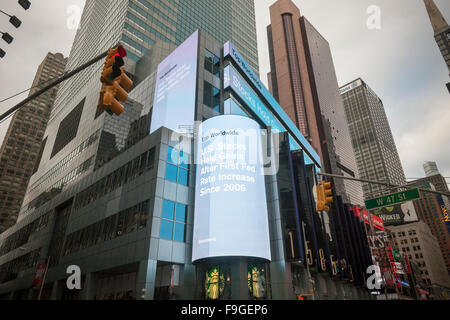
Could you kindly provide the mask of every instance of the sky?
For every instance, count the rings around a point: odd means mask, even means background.
[[[360,77],[374,90],[383,101],[404,169],[407,178],[424,177],[422,165],[426,161],[436,161],[441,173],[446,177],[450,177],[450,95],[444,85],[450,81],[448,70],[437,46],[423,0],[293,0],[301,12],[329,42],[333,56],[339,85],[343,85]],[[0,2],[0,9],[18,17],[24,22],[18,30],[9,24],[7,16],[0,16],[0,30],[10,33],[15,39],[10,45],[0,41],[0,47],[8,53],[0,62],[0,101],[30,87],[38,67],[48,52],[60,52],[68,57],[76,31],[74,27],[85,0],[46,0],[32,1],[31,9],[24,11],[14,0]],[[261,80],[267,84],[266,74],[270,72],[266,28],[270,22],[269,7],[275,0],[255,0],[259,57]],[[434,0],[447,20],[450,21],[450,0]],[[379,10],[379,29],[370,29],[367,23],[373,16],[373,5]],[[25,98],[26,94],[0,104],[0,114]],[[9,122],[0,124],[0,141],[2,141]]]

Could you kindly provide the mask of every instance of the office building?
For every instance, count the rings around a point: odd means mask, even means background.
[[[441,299],[446,296],[441,294],[444,292],[450,293],[450,278],[441,251],[438,241],[425,222],[420,221],[414,223],[397,226],[388,227],[393,234],[396,244],[401,250],[401,252],[408,255],[409,260],[417,264],[420,269],[420,273],[424,283],[428,285],[427,291],[432,291],[435,299]]]
[[[358,173],[344,108],[340,94],[334,65],[329,43],[304,16],[301,16],[300,11],[291,0],[278,0],[270,8],[271,25],[267,29],[268,33],[271,70],[268,76],[271,92],[292,120],[320,155],[324,165],[324,172],[358,179]],[[363,205],[363,197],[361,183],[349,180],[333,179],[334,187],[337,194],[342,196],[345,202],[353,203],[357,205]]]
[[[416,183],[424,182],[428,182],[432,184],[436,191],[446,193],[450,193],[448,186],[447,180],[439,171],[436,162],[426,162],[424,165],[424,170],[427,177],[415,180]],[[442,195],[442,199],[447,210],[450,210],[450,197]]]
[[[435,3],[434,0],[424,0],[427,11],[433,28],[434,34],[435,39],[450,72],[450,28],[444,17]]]
[[[87,160],[79,160],[81,166],[32,207],[16,225],[0,236],[0,299],[36,299],[38,289],[31,287],[37,265],[50,263],[42,293],[42,299],[176,299],[237,300],[294,299],[306,294],[317,299],[368,299],[361,274],[368,264],[368,255],[361,243],[361,225],[350,212],[348,204],[339,203],[340,210],[335,217],[316,212],[312,191],[317,178],[315,174],[322,166],[319,156],[262,83],[232,43],[221,44],[199,30],[193,34],[165,59],[130,94],[124,115],[110,118],[118,122],[117,128],[90,132],[94,137],[88,140],[70,156],[91,159],[93,141],[100,139],[124,148],[103,161],[89,174],[85,174]],[[66,265],[78,265],[82,271],[82,290],[69,291],[66,286]],[[338,226],[339,239],[334,238],[330,230]],[[344,269],[337,269],[338,261],[346,261]],[[218,164],[214,165],[216,159],[233,161]],[[242,134],[249,134],[249,139],[238,140]],[[337,245],[343,249],[339,255],[335,254]],[[346,224],[331,221],[341,218]],[[323,262],[323,257],[329,258],[329,264]]]
[[[376,94],[362,79],[358,79],[340,88],[343,100],[353,146],[355,153],[358,169],[361,179],[377,181],[397,185],[406,185],[406,179],[382,100]],[[383,186],[363,183],[363,189],[365,200],[370,199],[381,195],[390,193],[390,190]]]
[[[436,162],[426,161],[423,166],[426,176],[427,177],[429,177],[440,174],[437,166]]]
[[[421,199],[415,200],[414,203],[415,209],[420,220],[427,224],[433,235],[437,240],[446,265],[448,274],[450,274],[450,222],[448,218],[448,212],[445,207],[445,203],[443,200],[443,196],[432,193],[421,192]],[[418,188],[428,190],[436,190],[434,184],[428,180],[430,178],[426,178],[410,182],[409,185],[412,188]]]
[[[155,1],[139,0],[123,1],[88,0],[85,5],[80,24],[80,28],[75,37],[68,63],[67,69],[71,70],[121,42],[127,51],[126,68],[132,78],[141,75],[135,71],[140,59],[150,56],[156,65],[198,27],[202,27],[221,43],[232,40],[236,47],[245,49],[243,55],[246,60],[252,61],[251,67],[258,71],[256,44],[256,28],[254,18],[254,6],[252,0],[196,1],[196,5],[204,4],[199,12],[193,12],[189,9],[187,1],[159,0]],[[39,170],[32,176],[19,219],[44,198],[52,197],[57,193],[61,186],[83,174],[87,174],[125,147],[125,141],[118,141],[117,131],[127,132],[131,124],[140,118],[143,106],[128,107],[120,122],[98,113],[96,108],[101,86],[98,79],[103,63],[99,62],[62,84],[57,97],[44,138],[46,142]],[[144,70],[139,73],[147,74],[149,70]],[[127,119],[125,125],[123,118]]]
[[[13,115],[12,119],[0,150],[0,233],[10,227],[16,222],[25,194],[30,177],[36,172],[35,163],[40,161],[41,151],[41,144],[47,124],[55,99],[59,86],[56,86],[43,95],[30,102]],[[67,60],[61,53],[48,53],[39,67],[35,76],[30,92],[30,96],[41,89],[51,80],[63,74]]]

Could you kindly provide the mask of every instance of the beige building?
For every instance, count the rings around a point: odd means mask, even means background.
[[[45,146],[46,139],[43,141],[44,134],[59,86],[58,85],[33,100],[17,111],[12,118],[12,119],[0,150],[0,233],[1,233],[16,223],[20,209],[30,178],[36,171],[40,161],[40,156],[42,151],[41,146]],[[48,53],[39,67],[35,77],[29,94],[31,95],[40,90],[51,81],[64,73],[67,60],[61,53]]]
[[[414,223],[389,227],[389,229],[393,234],[393,238],[397,247],[403,252],[407,254],[410,260],[418,265],[420,269],[420,273],[424,282],[434,294],[435,298],[442,298],[442,294],[450,293],[450,279],[437,238],[432,234],[430,229],[426,223],[420,221]]]

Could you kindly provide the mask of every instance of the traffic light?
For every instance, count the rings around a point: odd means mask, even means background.
[[[324,211],[329,212],[330,210],[329,204],[333,203],[332,190],[332,184],[328,182],[320,182],[318,186],[316,186],[317,202],[317,211]]]
[[[6,54],[4,50],[0,49],[0,58],[3,58]]]
[[[26,0],[19,0],[18,3],[26,10],[28,10],[31,4],[30,1]]]
[[[98,108],[107,111],[110,115],[114,114],[119,115],[123,112],[124,108],[121,103],[125,102],[128,98],[128,91],[133,87],[133,82],[125,73],[123,58],[127,55],[125,49],[121,46],[109,50],[101,76],[102,87],[98,104]]]

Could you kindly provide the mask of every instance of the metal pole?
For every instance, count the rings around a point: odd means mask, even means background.
[[[314,299],[315,301],[315,295],[316,291],[315,290],[315,286],[312,281],[310,271],[308,262],[308,258],[306,258],[306,265],[308,277],[308,282],[311,287],[312,285],[312,289],[314,292],[315,293],[311,295],[313,301]],[[304,241],[306,241],[305,226],[305,224],[302,220],[302,230],[304,238]]]
[[[1,10],[0,11],[0,12],[8,16],[8,17],[12,17],[12,16],[5,12]]]
[[[49,255],[47,262],[46,268],[43,279],[40,289],[40,290],[37,300],[40,300],[41,298],[42,291],[45,283],[47,272],[49,267],[50,259],[51,258]]]
[[[27,98],[0,116],[0,122],[6,118],[18,110],[29,102],[41,95],[55,86],[68,79],[92,65],[97,62],[106,57],[108,53],[108,50],[93,59],[72,71],[64,75],[59,79],[53,82],[39,91],[31,95]]]
[[[390,188],[391,189],[412,189],[411,185],[405,185],[401,186],[393,185],[388,183],[370,180],[359,179],[331,174],[321,173],[318,172],[317,174],[322,176],[334,178],[354,181],[372,184],[382,185]],[[422,192],[431,193],[440,195],[444,195],[450,197],[450,193],[430,190],[418,188],[419,191]]]

